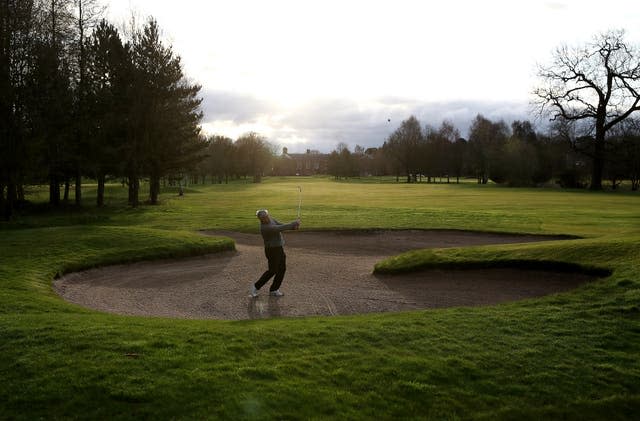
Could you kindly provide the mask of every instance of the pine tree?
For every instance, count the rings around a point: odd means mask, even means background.
[[[136,71],[135,84],[136,96],[139,100],[135,107],[138,118],[136,126],[136,142],[140,142],[142,155],[135,158],[143,160],[142,167],[150,178],[150,202],[157,205],[160,186],[160,179],[170,173],[192,165],[203,157],[198,153],[206,147],[206,143],[200,135],[198,125],[203,115],[199,110],[201,99],[197,96],[201,87],[188,82],[183,73],[180,57],[175,55],[171,47],[163,45],[160,36],[158,24],[151,18],[141,32],[135,37],[133,48]]]
[[[128,129],[130,95],[127,94],[130,89],[131,55],[128,46],[124,46],[116,28],[103,20],[97,25],[86,45],[87,65],[85,78],[86,88],[86,106],[88,147],[84,154],[89,174],[97,179],[98,185],[96,205],[104,206],[104,190],[106,175],[121,175],[122,171],[120,167]]]

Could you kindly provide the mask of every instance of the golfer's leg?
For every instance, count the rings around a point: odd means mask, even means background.
[[[270,288],[270,291],[274,291],[279,289],[283,280],[286,270],[286,256],[283,249],[280,249],[281,253],[279,257],[279,263],[276,271],[274,280]]]
[[[269,270],[266,270],[259,279],[254,285],[256,289],[259,289],[267,283],[269,281],[268,280],[276,273]]]
[[[265,248],[265,255],[268,261],[268,268],[254,285],[256,289],[259,289],[267,283],[270,278],[276,274],[277,270],[276,271],[278,262],[276,261],[277,257],[274,254],[272,248]]]

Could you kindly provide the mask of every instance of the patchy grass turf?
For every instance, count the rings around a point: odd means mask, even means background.
[[[0,384],[0,419],[70,418],[321,419],[471,418],[484,419],[633,419],[640,410],[640,197],[636,194],[499,188],[473,185],[415,185],[363,182],[336,182],[320,178],[267,179],[261,186],[239,182],[228,185],[192,186],[182,198],[169,189],[164,192],[162,206],[131,209],[124,207],[126,191],[119,185],[109,186],[107,208],[91,209],[92,186],[86,186],[84,209],[49,213],[37,205],[12,223],[0,225]],[[485,308],[460,308],[392,314],[231,322],[140,318],[102,314],[63,302],[52,291],[51,282],[56,274],[109,263],[210,252],[233,247],[229,240],[203,237],[195,231],[210,228],[255,231],[255,209],[266,206],[281,220],[293,219],[297,211],[299,184],[303,191],[303,228],[437,228],[572,235],[583,238],[530,244],[413,251],[377,264],[377,271],[402,271],[432,266],[517,265],[546,265],[610,271],[612,275],[568,293]]]

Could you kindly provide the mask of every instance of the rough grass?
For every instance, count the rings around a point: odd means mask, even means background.
[[[0,381],[0,419],[71,418],[130,419],[399,419],[633,419],[640,410],[640,212],[640,195],[519,189],[471,185],[415,185],[294,178],[267,180],[261,185],[239,183],[211,186],[192,186],[182,198],[169,189],[164,192],[162,206],[128,209],[124,205],[126,191],[116,184],[108,189],[109,205],[100,211],[90,208],[91,186],[87,187],[83,209],[49,213],[37,206],[0,228]],[[266,207],[283,220],[296,217],[299,184],[303,191],[303,228],[435,228],[573,235],[583,238],[539,243],[413,251],[378,264],[377,270],[398,271],[437,266],[546,264],[611,272],[609,276],[568,293],[496,306],[417,311],[408,313],[230,322],[127,317],[99,313],[63,302],[52,292],[51,281],[57,274],[103,264],[211,252],[232,247],[231,241],[198,235],[197,229],[256,230],[255,208]]]

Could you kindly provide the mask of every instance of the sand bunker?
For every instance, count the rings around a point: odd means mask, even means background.
[[[223,235],[235,239],[237,251],[169,261],[153,261],[111,266],[70,274],[53,282],[54,290],[67,301],[100,311],[129,315],[206,319],[249,319],[284,316],[337,315],[400,311],[459,306],[487,305],[533,297],[569,290],[595,278],[585,274],[513,269],[453,270],[430,270],[401,275],[381,276],[372,274],[374,264],[387,257],[412,249],[434,247],[456,247],[473,245],[517,243],[555,239],[551,237],[508,235],[450,231],[400,231],[289,232],[285,233],[288,270],[281,288],[286,296],[278,298],[268,296],[268,283],[257,298],[248,298],[249,286],[265,271],[266,263],[260,235],[229,232],[205,232],[209,235]]]

